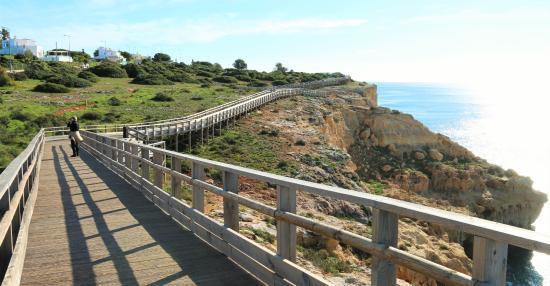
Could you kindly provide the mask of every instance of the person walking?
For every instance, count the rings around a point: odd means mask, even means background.
[[[69,134],[69,138],[71,142],[71,148],[73,152],[72,156],[70,157],[74,157],[79,156],[79,143],[84,140],[83,139],[80,134],[79,131],[79,125],[77,121],[77,117],[73,116],[67,124],[67,126],[70,130]]]

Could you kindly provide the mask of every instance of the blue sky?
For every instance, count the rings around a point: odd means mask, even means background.
[[[489,79],[496,81],[538,76],[550,66],[550,1],[297,1],[234,1],[154,0],[24,1],[0,0],[0,25],[8,27],[14,36],[36,39],[45,48],[66,47],[68,40],[63,34],[71,34],[71,47],[91,52],[106,41],[108,47],[149,55],[158,52],[168,53],[179,61],[206,60],[228,66],[237,58],[244,58],[252,69],[271,70],[276,62],[281,62],[290,68],[302,71],[340,71],[361,80],[372,81],[412,81],[435,82],[476,81]]]

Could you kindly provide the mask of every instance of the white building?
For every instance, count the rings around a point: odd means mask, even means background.
[[[94,52],[94,59],[99,60],[107,60],[115,62],[119,62],[124,60],[124,57],[121,56],[120,52],[112,50],[112,49],[104,47],[99,47],[97,50],[97,56]]]
[[[51,62],[73,62],[73,58],[70,56],[68,51],[64,50],[51,50],[53,51],[48,51],[46,55],[42,58],[44,61]]]
[[[2,43],[0,51],[0,55],[12,55],[23,54],[27,51],[29,51],[35,56],[39,58],[44,56],[44,51],[42,47],[37,45],[35,41],[30,39],[25,39],[10,38],[1,41]]]

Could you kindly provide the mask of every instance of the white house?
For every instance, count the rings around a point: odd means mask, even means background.
[[[66,50],[51,50],[53,51],[48,51],[46,55],[42,58],[44,61],[51,62],[73,62],[73,58],[70,56],[68,51]]]
[[[104,47],[100,47],[97,49],[97,53],[94,53],[94,59],[99,60],[108,60],[116,62],[124,61],[124,57],[121,56],[120,52],[112,50],[112,49]]]
[[[23,54],[27,51],[29,51],[35,56],[39,58],[44,56],[44,51],[42,47],[36,44],[35,40],[27,39],[19,39],[15,38],[10,38],[1,41],[2,43],[0,51],[0,55],[12,55]]]

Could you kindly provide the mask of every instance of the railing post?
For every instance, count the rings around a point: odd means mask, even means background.
[[[160,188],[161,189],[163,189],[164,178],[164,174],[162,170],[156,166],[154,168],[154,185]],[[156,165],[164,166],[164,162],[165,158],[164,154],[157,151],[153,151],[153,162]]]
[[[239,228],[239,206],[237,202],[233,200],[227,198],[223,198],[224,212],[224,226],[232,229],[238,232]],[[223,181],[224,191],[228,192],[237,193],[239,188],[238,179],[238,175],[224,170],[223,175]]]
[[[139,167],[139,162],[137,158],[132,157],[131,160],[131,167],[132,171],[137,172],[137,171]],[[130,148],[132,155],[139,156],[139,149],[137,144],[132,144],[131,143]]]
[[[142,148],[141,151],[141,156],[142,160],[141,167],[142,165],[141,172],[142,176],[145,180],[149,181],[150,180],[149,171],[150,167],[149,164],[148,164],[143,161],[149,161],[150,152],[148,149],[144,148]]]
[[[204,212],[204,190],[200,188],[200,187],[193,184],[192,189],[192,207],[197,210],[201,212]],[[192,179],[195,180],[201,180],[205,178],[204,166],[200,165],[199,163],[193,162],[192,165]]]
[[[131,158],[126,152],[130,152],[131,153],[130,149],[130,145],[129,143],[125,141],[123,145],[124,147],[124,156],[125,166],[130,169],[132,169],[131,166],[132,165]]]
[[[387,247],[397,245],[398,233],[398,215],[387,211],[377,209],[373,209],[372,230],[373,228],[372,241],[375,243],[383,244]],[[373,257],[371,284],[374,286],[391,286],[396,285],[396,266],[392,262],[375,257]]]
[[[115,161],[117,160],[117,143],[116,139],[111,138],[110,140],[111,152],[111,159]]]
[[[172,196],[177,197],[175,198],[181,199],[181,180],[179,177],[172,175],[171,178],[171,192]],[[172,156],[171,165],[171,169],[179,173],[181,173],[181,159],[176,157]]]
[[[296,261],[296,226],[284,221],[277,221],[277,254],[283,258],[293,261]],[[277,186],[277,210],[296,213],[296,191],[284,186]]]
[[[495,241],[491,239],[475,236],[474,238],[473,269],[472,278],[477,281],[482,282],[486,285],[491,286],[498,286],[506,284],[506,278],[507,258],[508,246],[506,243]]]
[[[124,142],[122,141],[118,141],[117,139],[117,154],[118,162],[122,164],[124,163],[124,152],[123,154],[124,146]]]

